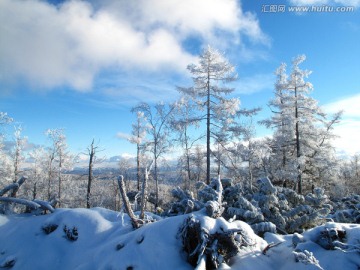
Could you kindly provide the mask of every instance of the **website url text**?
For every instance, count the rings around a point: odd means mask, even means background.
[[[297,6],[275,5],[262,5],[262,9],[261,11],[265,13],[275,13],[294,12],[303,13],[310,12],[319,13],[323,12],[325,13],[346,12],[354,12],[355,8],[352,6],[330,6],[326,5],[318,6]]]

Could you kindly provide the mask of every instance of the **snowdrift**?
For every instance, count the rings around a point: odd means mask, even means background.
[[[139,269],[194,269],[187,261],[187,255],[182,246],[182,242],[179,236],[179,230],[189,215],[195,216],[210,231],[227,228],[241,227],[253,243],[249,246],[240,250],[239,254],[233,257],[227,265],[220,265],[220,269],[293,269],[351,269],[358,270],[360,266],[360,225],[331,223],[317,227],[300,235],[291,235],[281,236],[269,233],[265,234],[265,240],[255,235],[250,226],[240,221],[228,222],[222,218],[214,219],[208,217],[201,211],[186,215],[177,216],[164,219],[148,224],[136,230],[132,229],[131,223],[127,215],[100,208],[91,209],[56,209],[54,213],[48,215],[38,216],[20,215],[0,216],[0,269],[120,269],[124,270]],[[343,246],[333,248],[328,250],[316,243],[323,231],[335,229],[347,232],[342,241]]]

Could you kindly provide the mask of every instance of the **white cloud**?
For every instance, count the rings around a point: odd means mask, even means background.
[[[326,4],[330,2],[332,0],[328,1],[330,0],[290,0],[290,3],[294,5],[315,5]]]
[[[236,93],[243,94],[251,94],[262,91],[267,89],[271,89],[272,91],[274,84],[274,75],[272,74],[258,74],[251,77],[239,78],[236,83],[235,90]]]
[[[240,42],[242,34],[258,42],[266,42],[266,38],[259,26],[258,20],[250,13],[244,13],[236,0],[176,0],[172,1],[154,0],[139,0],[135,1],[113,0],[87,2],[74,0],[56,6],[43,1],[31,0],[26,1],[16,0],[0,0],[0,35],[2,39],[0,46],[0,80],[8,82],[21,78],[33,84],[34,88],[50,88],[67,85],[81,91],[91,90],[95,76],[103,69],[115,67],[125,70],[139,69],[152,72],[159,72],[163,70],[183,71],[188,63],[194,62],[194,56],[184,48],[183,43],[194,36],[205,43],[215,43],[216,38],[221,38],[221,33],[230,38],[229,42]]]
[[[116,137],[120,139],[129,140],[131,137],[131,135],[127,133],[119,132],[116,134]]]
[[[341,110],[345,111],[344,112],[343,116],[347,118],[351,118],[352,117],[356,118],[360,118],[360,111],[359,107],[360,101],[360,94],[358,94],[353,96],[344,98],[340,100],[324,105],[323,108],[326,112],[331,113],[335,113]]]
[[[345,98],[325,105],[323,107],[324,111],[330,114],[336,113],[338,111],[342,110],[344,111],[342,119],[340,123],[336,125],[334,132],[338,137],[338,138],[334,140],[334,145],[339,151],[349,155],[360,153],[360,142],[359,138],[360,130],[360,112],[359,108],[360,100],[360,94],[354,96]]]
[[[136,155],[129,153],[122,153],[121,156],[121,158],[126,159],[133,159],[137,156]]]
[[[335,3],[341,4],[345,6],[349,6],[360,7],[360,0],[334,0]]]
[[[301,6],[310,5],[338,5],[349,6],[360,7],[360,0],[289,0],[290,4],[295,5],[303,5]]]
[[[348,155],[353,155],[357,153],[360,153],[360,142],[359,138],[360,130],[360,119],[356,120],[347,119],[343,119],[340,124],[338,124],[335,128],[335,134],[340,137],[334,140],[334,145],[338,150],[339,152],[343,152]]]

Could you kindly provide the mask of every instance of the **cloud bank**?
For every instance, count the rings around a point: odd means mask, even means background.
[[[331,114],[338,112],[336,111],[344,110],[342,119],[340,123],[336,125],[334,132],[338,137],[334,142],[335,147],[341,151],[349,155],[353,155],[360,152],[360,142],[359,138],[360,130],[360,112],[359,108],[360,100],[360,93],[351,97],[348,97],[329,104],[323,106],[324,111]]]
[[[214,43],[226,36],[228,43],[241,44],[243,35],[257,42],[266,42],[266,36],[262,33],[258,21],[254,15],[243,11],[237,0],[176,0],[172,1],[154,0],[142,0],[130,1],[124,0],[84,1],[76,0],[63,2],[57,5],[38,0],[0,0],[0,9],[0,82],[10,83],[21,80],[31,84],[35,88],[50,89],[58,87],[67,86],[79,91],[91,90],[97,74],[103,70],[116,68],[127,71],[136,69],[148,72],[174,71],[179,72],[184,70],[187,64],[192,63],[197,52],[191,51],[186,45],[194,41],[201,44]]]

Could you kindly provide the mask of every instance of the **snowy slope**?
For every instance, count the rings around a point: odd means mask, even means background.
[[[178,228],[183,218],[174,218],[151,224],[135,231],[131,229],[129,220],[114,212],[98,208],[90,210],[84,209],[59,209],[51,215],[31,217],[18,216],[0,217],[0,265],[13,257],[16,261],[13,269],[125,269],[133,267],[135,269],[191,269],[181,257],[181,245],[176,238]],[[67,239],[63,230],[64,224],[69,228],[78,227],[78,238],[75,242]],[[42,227],[50,224],[57,224],[58,228],[48,235],[43,232]],[[125,246],[117,251],[121,245]]]
[[[179,229],[187,217],[180,216],[164,219],[147,225],[134,231],[131,227],[128,217],[112,211],[99,208],[89,209],[58,209],[52,214],[41,216],[34,216],[18,215],[6,216],[0,215],[0,269],[7,267],[14,269],[121,269],[194,269],[186,261],[186,254],[182,251],[181,240],[177,237]],[[232,259],[230,265],[231,269],[289,269],[293,270],[300,269],[328,269],[351,269],[358,270],[360,266],[360,254],[358,249],[347,253],[336,250],[325,250],[314,242],[320,231],[324,226],[313,229],[303,234],[303,240],[296,248],[311,251],[319,262],[318,266],[295,261],[294,249],[292,243],[292,236],[280,236],[272,234],[267,234],[264,240],[254,235],[248,224],[236,222],[228,223],[222,219],[211,219],[198,212],[197,217],[209,231],[216,230],[220,226],[229,228],[241,225],[251,237],[255,244],[250,248],[246,248],[237,256]],[[360,246],[360,226],[349,224],[336,224],[332,223],[325,226],[337,226],[347,231],[347,244]],[[76,241],[72,241],[67,238],[63,229],[65,225],[72,233],[72,228],[77,227],[78,237]],[[267,251],[265,255],[261,252],[270,242],[281,243]],[[50,225],[59,225],[53,232]],[[42,228],[48,228],[47,234]]]

